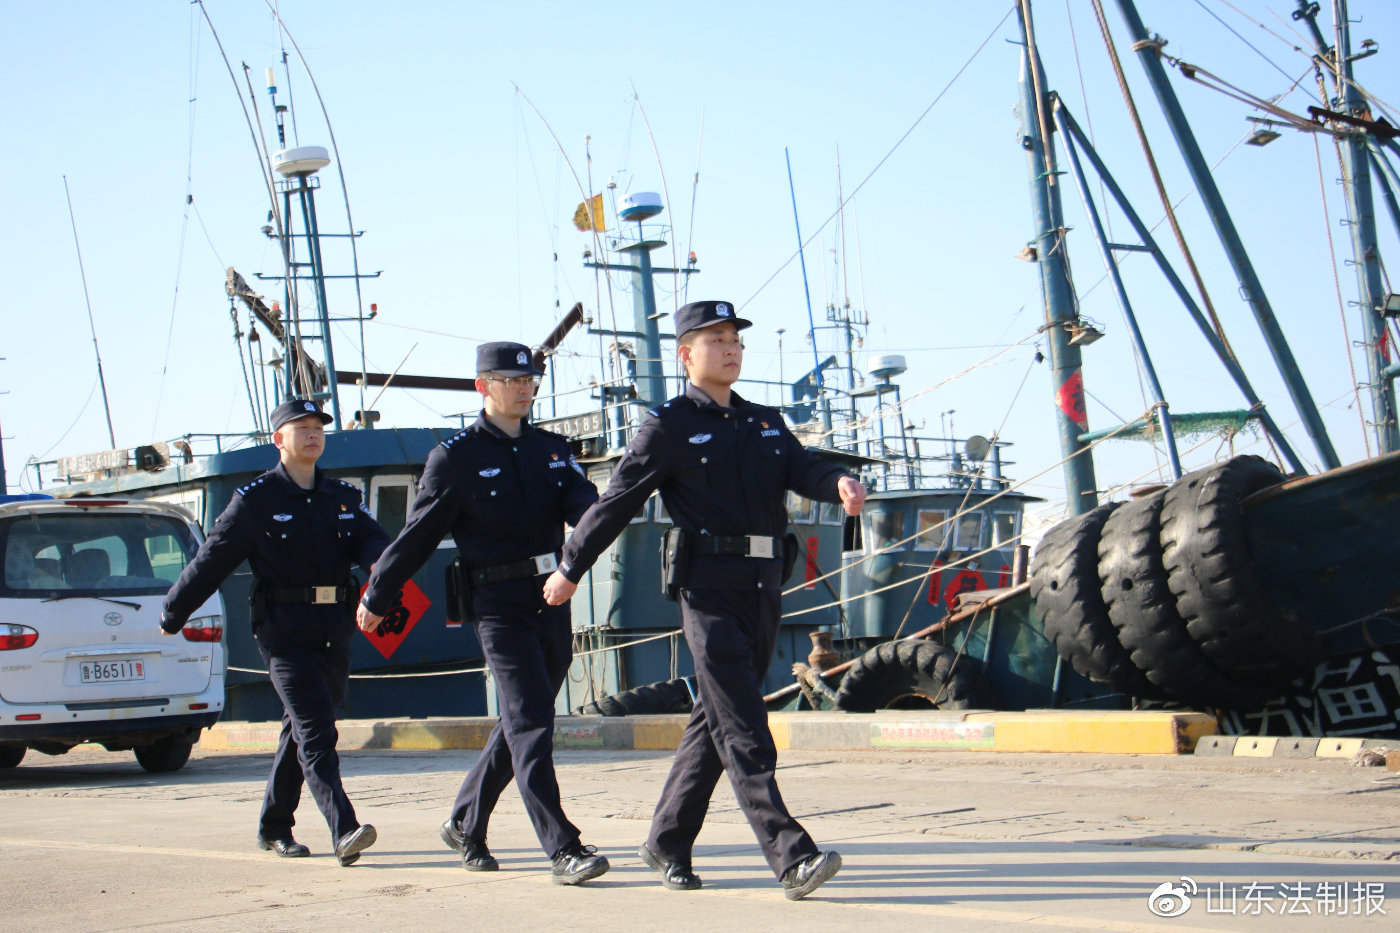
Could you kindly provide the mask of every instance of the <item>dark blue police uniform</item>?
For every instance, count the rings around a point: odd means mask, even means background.
[[[731,407],[721,407],[692,384],[684,393],[648,413],[597,505],[579,522],[564,551],[560,572],[576,584],[657,488],[672,519],[693,543],[688,575],[679,592],[683,631],[694,659],[698,697],[656,810],[646,848],[663,860],[690,868],[692,848],[720,774],[727,771],[738,803],[751,824],[770,867],[779,876],[818,852],[815,843],[784,806],[775,778],[777,757],[760,688],[775,646],[781,614],[782,540],[788,523],[784,494],[790,489],[815,500],[839,502],[838,482],[845,472],[810,455],[791,434],[777,410],[748,402],[731,392]],[[773,557],[748,556],[753,550]]]
[[[304,779],[330,827],[333,845],[361,826],[341,783],[337,751],[336,711],[347,691],[357,589],[350,574],[352,562],[368,571],[390,540],[363,505],[359,488],[316,471],[313,489],[301,489],[281,464],[237,490],[197,553],[165,598],[162,627],[173,634],[245,559],[254,575],[254,623],[259,649],[284,710],[281,732],[260,818],[260,840],[289,840]]]
[[[404,529],[381,557],[362,601],[370,613],[385,615],[400,589],[450,532],[471,580],[470,601],[481,647],[495,680],[501,706],[500,716],[477,762],[463,782],[452,808],[452,829],[485,845],[490,813],[513,776],[543,849],[550,857],[579,841],[579,831],[564,815],[552,757],[554,702],[572,661],[572,632],[568,605],[549,607],[542,598],[543,579],[552,571],[563,543],[564,522],[576,523],[598,495],[573,458],[565,437],[522,423],[520,436],[511,438],[483,416],[445,441],[427,457],[417,496]]]

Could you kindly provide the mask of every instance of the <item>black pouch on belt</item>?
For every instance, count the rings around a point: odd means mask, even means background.
[[[679,589],[688,583],[689,556],[688,535],[682,530],[672,526],[663,536],[661,540],[660,558],[662,595],[668,600],[673,601],[677,599]]]
[[[455,623],[464,622],[474,622],[471,598],[470,579],[458,556],[445,569],[445,588],[447,621]]]

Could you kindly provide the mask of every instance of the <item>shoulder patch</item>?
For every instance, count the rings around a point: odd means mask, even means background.
[[[439,446],[445,449],[450,449],[456,443],[466,436],[471,432],[471,427],[463,429],[441,442]]]
[[[679,395],[648,411],[651,416],[660,418],[673,413],[689,405],[693,406],[693,402],[685,395]]]

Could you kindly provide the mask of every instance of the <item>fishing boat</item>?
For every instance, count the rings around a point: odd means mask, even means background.
[[[1045,539],[1084,560],[1042,560],[1089,596],[1068,599],[1068,616],[1033,598],[1026,583],[1026,508],[1042,500],[1007,472],[1009,443],[999,436],[921,436],[912,428],[896,380],[906,369],[900,353],[879,353],[857,365],[852,336],[864,323],[845,306],[832,305],[827,320],[841,335],[828,362],[820,359],[813,325],[813,370],[779,387],[794,431],[815,452],[860,473],[873,492],[859,520],[794,497],[789,510],[802,553],[785,597],[785,625],[764,685],[776,703],[820,705],[842,688],[847,704],[999,705],[1007,708],[1176,702],[1230,709],[1229,695],[1183,691],[1157,682],[1122,643],[1116,669],[1092,657],[1119,630],[1110,619],[1085,640],[1084,605],[1100,587],[1097,543],[1080,524]],[[1376,569],[1395,555],[1383,530],[1391,459],[1310,478],[1240,372],[1223,363],[1245,396],[1246,408],[1186,415],[1170,412],[1160,389],[1147,417],[1097,434],[1088,430],[1080,353],[1100,332],[1078,309],[1069,274],[1061,193],[1068,178],[1047,139],[1076,140],[1069,163],[1098,162],[1070,115],[1049,91],[1024,2],[1020,144],[1031,167],[1034,233],[1023,256],[1041,269],[1047,350],[1071,516],[1094,514],[1103,490],[1091,463],[1103,440],[1141,433],[1163,450],[1169,486],[1191,481],[1170,443],[1175,432],[1203,425],[1251,422],[1272,439],[1293,479],[1241,490],[1243,554],[1270,557],[1262,585],[1300,640],[1247,676],[1258,681],[1235,706],[1242,729],[1277,699],[1263,695],[1307,674],[1297,656],[1319,650],[1330,662],[1395,645],[1393,598]],[[339,385],[469,392],[467,380],[368,371],[336,369],[333,320],[369,321],[375,308],[331,314],[324,245],[337,235],[353,245],[356,232],[323,232],[315,205],[320,176],[334,153],[288,141],[275,103],[279,148],[260,157],[272,207],[265,232],[281,254],[270,300],[230,269],[225,291],[249,316],[240,346],[250,358],[276,343],[272,380],[249,376],[254,428],[243,435],[187,435],[174,441],[37,464],[46,493],[155,498],[184,505],[208,528],[236,488],[276,461],[257,420],[280,398],[299,393],[323,398],[336,419],[323,462],[330,474],[361,486],[372,511],[391,533],[401,528],[425,456],[466,420],[424,427],[386,427],[369,403],[352,412],[341,408]],[[538,346],[543,361],[586,334],[604,348],[587,403],[562,412],[552,387],[537,403],[535,423],[570,436],[590,478],[601,488],[647,409],[675,393],[675,376],[652,280],[656,274],[691,277],[699,264],[653,265],[652,253],[668,243],[663,197],[611,190],[612,217],[584,191],[585,268],[617,276],[634,305],[631,327],[603,326],[599,309],[574,308]],[[659,539],[669,520],[655,497],[597,564],[573,601],[576,662],[558,702],[561,710],[585,708],[654,684],[671,684],[663,699],[685,705],[690,664],[673,605],[662,601],[658,580]],[[358,717],[489,714],[495,701],[473,631],[447,618],[443,574],[451,549],[447,542],[419,574],[383,633],[357,642],[353,659],[355,683],[344,713]],[[230,718],[261,719],[280,715],[244,618],[249,578],[243,572],[227,584]],[[1341,566],[1316,555],[1340,553],[1357,528],[1326,520],[1345,503],[1366,525],[1361,564]],[[1315,553],[1287,553],[1283,543],[1330,524],[1335,534],[1311,536]],[[1107,250],[1160,254],[1138,223],[1141,242],[1128,247],[1101,236]],[[792,667],[843,662],[797,685]],[[1323,464],[1332,465],[1317,424],[1304,417]],[[1320,119],[1331,129],[1358,128],[1336,110]],[[1144,57],[1162,51],[1145,33],[1134,38]],[[1375,421],[1393,431],[1381,390]],[[1374,288],[1362,300],[1369,309],[1389,307]],[[1389,384],[1395,372],[1378,363],[1375,382]],[[363,277],[356,264],[343,279],[357,285]],[[1312,638],[1339,626],[1346,638]],[[1309,407],[1290,380],[1300,412]],[[1043,570],[1039,591],[1055,582]],[[1381,703],[1387,716],[1400,702]]]

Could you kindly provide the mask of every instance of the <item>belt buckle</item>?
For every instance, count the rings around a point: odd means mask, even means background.
[[[774,558],[773,538],[769,536],[748,535],[748,557]]]
[[[553,553],[549,553],[536,556],[532,558],[535,565],[536,575],[542,575],[554,572],[558,566],[557,558]]]
[[[331,604],[337,602],[337,587],[333,586],[317,586],[312,588],[312,602],[315,604]]]

